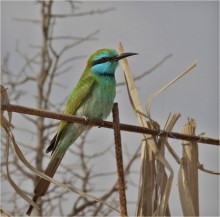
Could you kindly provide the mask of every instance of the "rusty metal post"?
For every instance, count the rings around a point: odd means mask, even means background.
[[[124,174],[123,163],[123,159],[121,141],[120,126],[119,115],[118,104],[116,103],[114,103],[113,112],[113,124],[115,143],[116,162],[117,166],[118,182],[119,192],[119,196],[120,204],[121,216],[127,216],[126,193],[125,192],[126,187],[125,186]]]

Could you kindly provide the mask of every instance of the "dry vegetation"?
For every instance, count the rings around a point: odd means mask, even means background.
[[[6,153],[2,161],[2,181],[9,181],[15,190],[8,202],[12,203],[12,209],[10,213],[2,207],[0,213],[4,216],[24,215],[27,206],[19,207],[18,195],[35,207],[35,215],[40,216],[64,215],[72,216],[77,215],[106,216],[113,212],[125,216],[134,213],[127,213],[126,189],[129,188],[128,178],[132,176],[132,166],[136,160],[141,160],[141,167],[139,172],[138,197],[136,204],[136,216],[170,216],[169,203],[170,190],[173,184],[174,172],[165,155],[165,148],[169,151],[179,165],[178,184],[182,208],[184,216],[199,216],[199,212],[198,169],[214,174],[220,173],[204,169],[199,163],[198,156],[198,143],[202,142],[219,145],[219,140],[205,137],[201,135],[196,136],[196,121],[190,117],[182,129],[182,133],[171,132],[180,116],[179,112],[169,116],[165,127],[161,126],[152,119],[150,113],[150,105],[153,99],[197,65],[194,63],[175,79],[150,97],[146,105],[146,109],[142,108],[134,81],[148,74],[144,72],[141,76],[134,78],[130,70],[126,59],[122,60],[122,65],[125,77],[125,82],[118,85],[126,85],[132,107],[141,127],[120,124],[119,112],[115,103],[113,111],[113,122],[103,122],[103,127],[114,128],[115,138],[115,152],[118,177],[110,188],[101,190],[90,181],[95,177],[110,176],[115,174],[101,173],[94,173],[91,168],[91,164],[101,156],[110,152],[110,148],[96,154],[88,156],[85,151],[87,132],[81,137],[80,142],[76,144],[77,151],[70,151],[76,160],[77,164],[63,165],[60,171],[60,176],[65,178],[60,182],[43,174],[43,164],[45,157],[43,145],[47,144],[57,124],[53,119],[62,119],[83,123],[84,119],[55,113],[48,111],[58,111],[63,103],[55,104],[50,99],[52,92],[56,86],[56,77],[69,72],[69,64],[80,57],[63,58],[66,51],[87,40],[94,40],[97,30],[85,37],[79,38],[63,36],[54,36],[53,32],[56,20],[68,17],[88,15],[94,13],[105,13],[112,9],[92,11],[75,14],[76,7],[72,1],[68,1],[74,12],[70,14],[53,14],[52,10],[54,1],[49,1],[38,1],[41,8],[41,20],[21,20],[26,22],[41,23],[43,38],[40,50],[31,58],[19,51],[26,62],[18,77],[14,77],[13,73],[9,70],[7,56],[3,61],[3,85],[13,90],[13,94],[8,97],[6,89],[1,85],[1,124],[5,134],[2,140],[2,152]],[[11,130],[15,126],[11,124],[12,112],[35,115],[36,117],[24,115],[25,119],[35,126],[35,132],[29,132],[35,136],[35,146],[18,143]],[[36,204],[30,199],[32,194],[18,185],[28,178],[35,185],[40,176],[54,183],[53,188],[49,191],[47,196]],[[124,165],[120,131],[130,127],[130,131],[136,131],[143,134],[143,138],[137,146],[136,151],[129,157],[129,161]],[[22,93],[18,87],[29,82],[36,85],[37,94],[35,99],[36,109],[30,109],[23,107],[10,106],[10,101],[19,103]],[[172,148],[168,141],[169,137],[183,140],[183,156],[178,156]],[[76,196],[72,205],[72,211],[68,214],[64,208],[69,193]],[[65,39],[70,39],[74,41],[64,46],[60,51],[56,50],[54,44],[56,40]],[[99,121],[89,120],[86,124],[100,126]],[[120,54],[124,51],[121,43],[118,49]],[[155,66],[160,66],[169,56]],[[76,182],[80,182],[80,188],[75,187]],[[54,207],[58,207],[58,214],[54,212]],[[42,117],[51,117],[47,121]],[[27,150],[24,154],[20,148]],[[98,191],[100,196],[94,197]],[[7,117],[4,111],[8,111]]]

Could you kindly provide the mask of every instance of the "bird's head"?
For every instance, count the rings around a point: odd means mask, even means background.
[[[113,49],[101,49],[92,54],[88,60],[87,66],[89,66],[90,67],[92,72],[98,74],[114,74],[116,69],[118,65],[118,61],[124,58],[134,55],[138,54],[136,53],[124,53],[120,55],[119,55],[117,51]]]

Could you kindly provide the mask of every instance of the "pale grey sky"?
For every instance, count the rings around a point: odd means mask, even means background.
[[[82,17],[57,22],[56,35],[65,35],[84,36],[96,30],[101,30],[97,36],[98,40],[87,42],[75,48],[67,55],[84,55],[88,56],[96,50],[105,47],[116,48],[121,40],[125,50],[139,53],[139,55],[129,59],[130,66],[135,76],[140,74],[153,66],[165,56],[171,53],[174,55],[160,67],[140,81],[135,82],[139,90],[143,106],[150,94],[160,88],[174,78],[196,59],[198,60],[198,66],[187,75],[171,87],[154,101],[151,109],[153,118],[163,127],[170,112],[180,112],[182,116],[176,125],[174,131],[180,131],[188,116],[195,118],[197,122],[197,134],[205,132],[208,137],[219,138],[219,2],[201,1],[202,2],[185,1],[178,2],[172,1],[158,1],[154,2],[148,1],[116,1],[100,2],[82,2],[81,7],[83,11],[100,8],[101,9],[115,7],[115,10],[106,14]],[[39,18],[39,7],[32,2],[10,1],[2,1],[1,10],[1,53],[2,57],[9,52],[11,56],[10,61],[10,66],[13,72],[17,72],[24,63],[15,52],[16,41],[19,41],[19,47],[25,52],[30,53],[34,52],[28,45],[33,44],[40,44],[41,36],[39,30],[39,26],[15,21],[11,18]],[[219,177],[199,172],[200,204],[200,215],[219,215]],[[86,59],[74,62],[73,68],[74,72],[64,76],[61,81],[68,87],[53,93],[54,100],[66,97],[77,82],[81,73],[85,69]],[[119,102],[120,120],[124,123],[137,124],[130,105],[125,87],[119,87],[115,101]],[[217,147],[199,144],[200,162],[206,167],[212,170],[219,170],[219,151]],[[171,197],[171,214],[176,215],[182,215],[177,194],[177,177],[175,176]],[[139,144],[141,136],[122,133],[123,143]],[[113,141],[111,133],[103,128],[101,133],[99,129],[93,129],[91,139],[95,136],[101,139],[103,134]],[[23,98],[25,105],[35,107],[35,102],[30,100],[35,89],[27,86],[30,91],[28,95]],[[171,144],[180,155],[181,151],[180,142],[171,140]],[[116,78],[118,82],[123,80],[122,69],[118,68]],[[177,165],[168,153],[168,159],[177,173]],[[61,12],[64,6],[60,1],[55,10]],[[14,114],[14,119],[17,123],[20,119],[19,114]],[[129,215],[135,214],[130,207]],[[128,192],[129,195],[136,195],[136,192]],[[57,48],[62,45],[57,44]]]

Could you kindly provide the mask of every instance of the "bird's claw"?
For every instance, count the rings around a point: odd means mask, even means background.
[[[82,116],[84,119],[84,125],[87,125],[88,123],[89,118],[86,116]]]
[[[101,122],[99,126],[97,127],[100,128],[104,126],[104,121],[102,119]]]

